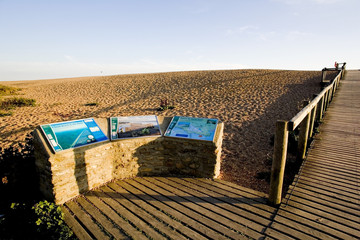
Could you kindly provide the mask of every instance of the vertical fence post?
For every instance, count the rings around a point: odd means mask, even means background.
[[[325,93],[324,103],[324,107],[323,112],[325,112],[327,108],[328,104],[329,92],[328,89]]]
[[[329,90],[330,94],[329,103],[332,101],[333,97],[333,90],[334,86],[332,83],[332,86]]]
[[[280,204],[281,200],[283,182],[285,166],[286,162],[287,151],[288,139],[288,131],[287,127],[288,123],[287,121],[280,121],[280,120],[276,122],[276,127],[274,147],[274,151],[272,164],[271,175],[270,187],[269,200],[270,204],[275,205]]]
[[[317,108],[318,107],[314,106],[311,112],[310,121],[309,136],[309,138],[311,138],[313,134],[314,127],[316,118],[316,114]],[[313,100],[316,96],[318,95],[313,95]]]
[[[329,105],[331,100],[330,95],[330,90],[332,89],[328,89],[327,92],[326,105],[326,109],[327,109]]]
[[[340,79],[339,77],[338,80],[337,78],[335,82],[334,83],[333,90],[333,94],[334,96],[337,90],[337,86],[339,86],[337,84]]]
[[[297,154],[297,158],[298,160],[302,160],[305,158],[307,145],[308,136],[309,132],[310,122],[310,114],[312,113],[308,113],[299,126],[300,128],[298,143]],[[309,104],[309,101],[304,101],[303,103],[304,107]]]
[[[317,115],[316,119],[319,121],[321,121],[323,116],[324,100],[324,96],[322,96],[320,101],[318,102],[317,107],[316,115]]]

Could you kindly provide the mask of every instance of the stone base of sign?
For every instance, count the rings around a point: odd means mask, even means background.
[[[54,154],[48,144],[39,127],[33,132],[36,162],[40,184],[40,189],[46,198],[53,200],[58,204],[61,204],[80,194],[104,184],[114,179],[121,179],[130,178],[138,176],[174,176],[174,175],[215,178],[220,174],[220,165],[221,149],[223,134],[223,123],[219,123],[213,142],[187,139],[180,139],[167,137],[157,136],[119,140],[99,143],[74,149],[65,150]],[[158,117],[160,127],[163,133],[170,122],[171,118],[165,117],[166,118]],[[104,132],[108,133],[108,119],[95,119]]]

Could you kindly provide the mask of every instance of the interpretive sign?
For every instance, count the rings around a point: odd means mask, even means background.
[[[97,124],[94,119],[90,118],[89,119],[85,119],[63,122],[49,124],[45,125],[41,125],[41,128],[54,151],[58,152],[62,150],[69,149],[104,141],[109,140],[107,136],[105,135]]]
[[[217,119],[201,118],[183,117],[179,116],[175,116],[170,123],[164,135],[165,136],[169,137],[184,138],[202,140],[209,141],[213,141],[218,121]]]
[[[155,115],[149,115],[145,116],[139,116],[117,117],[113,117],[110,119],[111,123],[111,140],[121,139],[141,137],[150,136],[154,136],[161,135],[161,133],[157,118]]]

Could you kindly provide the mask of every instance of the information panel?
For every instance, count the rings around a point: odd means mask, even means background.
[[[178,116],[174,116],[169,126],[164,135],[164,136],[180,138],[196,139],[198,140],[213,141],[218,121],[217,119],[201,118],[184,117]]]
[[[117,117],[113,117],[110,119],[111,123],[111,140],[121,139],[141,137],[161,135],[161,132],[156,115],[149,115],[147,116],[139,116]]]
[[[50,144],[55,152],[58,152],[62,150],[69,149],[104,141],[109,140],[97,124],[94,119],[90,118],[88,119],[76,120],[72,121],[62,122],[49,124],[40,126]]]

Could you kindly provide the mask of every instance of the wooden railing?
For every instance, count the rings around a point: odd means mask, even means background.
[[[297,128],[299,128],[299,133],[297,149],[297,162],[305,159],[307,147],[308,139],[313,136],[315,123],[316,121],[320,122],[322,120],[324,113],[329,105],[339,85],[340,81],[344,75],[346,62],[345,64],[344,62],[341,68],[327,69],[323,69],[323,77],[325,76],[324,71],[332,70],[337,70],[339,71],[335,78],[329,82],[328,86],[324,87],[320,94],[314,95],[314,99],[310,102],[308,101],[304,101],[304,108],[299,112],[289,121],[278,120],[276,123],[276,130],[275,135],[273,159],[271,173],[269,203],[273,205],[277,205],[281,202],[283,182],[284,175],[287,155],[288,139],[289,131],[293,131]],[[322,78],[322,84],[325,80]]]

